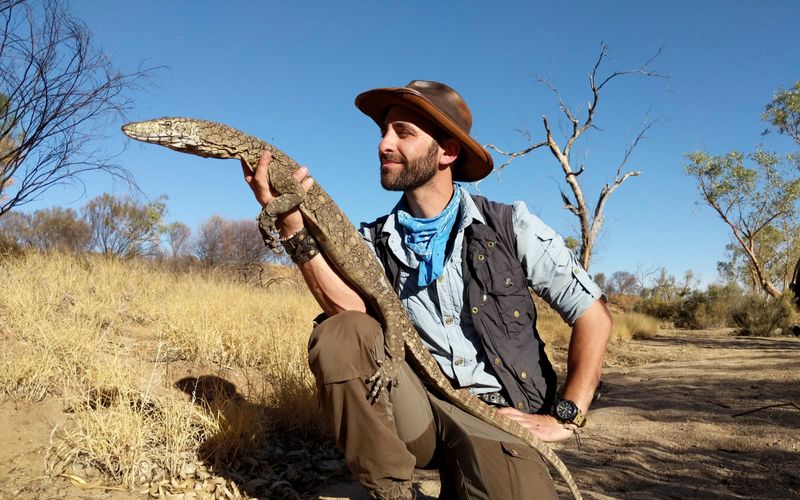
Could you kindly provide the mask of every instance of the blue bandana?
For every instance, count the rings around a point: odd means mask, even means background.
[[[404,244],[416,254],[420,262],[418,273],[418,286],[428,286],[442,274],[446,247],[449,235],[457,217],[461,196],[457,185],[451,200],[441,213],[436,217],[427,219],[423,218],[415,218],[402,209],[398,209],[397,214],[398,223],[405,228],[404,235]]]

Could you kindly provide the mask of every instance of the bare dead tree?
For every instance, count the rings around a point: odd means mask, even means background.
[[[184,252],[191,233],[190,227],[181,222],[174,222],[166,226],[166,235],[172,258],[177,258]]]
[[[91,171],[104,171],[134,185],[133,178],[127,170],[111,162],[112,156],[101,152],[97,145],[110,119],[124,111],[130,103],[126,95],[149,72],[140,68],[136,72],[125,74],[114,68],[107,56],[92,46],[91,34],[86,25],[69,14],[58,0],[2,0],[0,4],[0,146],[0,216],[17,206],[30,202],[55,185],[81,181],[81,175]]]
[[[545,140],[530,145],[519,151],[511,152],[504,151],[491,144],[486,146],[509,158],[497,170],[501,170],[517,159],[525,156],[542,147],[548,147],[563,171],[566,183],[571,191],[571,197],[560,187],[560,192],[565,208],[575,215],[579,221],[581,237],[579,252],[579,260],[583,267],[588,270],[595,244],[603,223],[605,206],[609,198],[620,185],[630,178],[641,174],[641,170],[632,170],[626,171],[627,165],[633,151],[656,121],[645,122],[641,130],[627,148],[611,182],[605,184],[601,189],[593,209],[589,205],[578,177],[584,172],[584,164],[574,169],[571,155],[573,147],[579,137],[591,128],[595,128],[595,117],[603,87],[616,78],[629,75],[664,78],[664,76],[647,68],[661,53],[661,49],[641,66],[635,69],[615,72],[601,80],[598,76],[598,71],[606,56],[608,48],[606,44],[602,44],[600,54],[588,78],[592,96],[584,118],[579,117],[566,103],[560,92],[552,82],[541,78],[537,80],[555,93],[560,108],[571,125],[571,131],[562,147],[554,138],[547,116],[542,116],[545,135]]]

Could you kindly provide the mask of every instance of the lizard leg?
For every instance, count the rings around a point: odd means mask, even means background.
[[[273,168],[275,160],[270,163],[269,178],[270,184],[279,195],[264,208],[268,214],[275,217],[295,209],[305,198],[306,194],[300,182],[292,175],[280,175],[277,167]]]
[[[274,250],[279,248],[279,244],[278,231],[276,225],[277,216],[290,211],[298,206],[305,199],[305,192],[301,184],[292,176],[282,176],[277,172],[277,168],[272,168],[274,160],[269,164],[270,170],[269,182],[273,189],[280,194],[268,204],[264,208],[257,218],[260,231],[265,242],[268,246]]]
[[[268,213],[266,209],[262,209],[257,218],[258,227],[262,237],[266,245],[273,250],[278,252],[282,250],[280,243],[279,233],[276,226],[276,218]]]
[[[385,393],[384,389],[397,385],[398,376],[401,365],[404,360],[405,347],[405,343],[401,334],[389,326],[384,333],[384,349],[386,354],[386,358],[378,363],[379,365],[378,369],[367,381],[371,386],[370,392],[368,397],[373,402],[377,402],[380,398],[381,394]],[[386,325],[392,325],[388,321]]]

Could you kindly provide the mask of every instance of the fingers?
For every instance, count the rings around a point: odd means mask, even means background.
[[[309,171],[307,167],[301,165],[293,174],[296,180],[301,183],[302,186],[305,191],[308,192],[314,182],[313,178],[308,175]]]
[[[249,185],[252,180],[253,176],[253,172],[248,163],[244,160],[240,160],[241,165],[245,181],[246,181]]]
[[[242,160],[241,164],[245,181],[250,187],[254,193],[258,201],[264,206],[270,203],[278,194],[272,190],[269,181],[269,165],[273,156],[269,150],[265,150],[254,169],[246,161]],[[308,174],[308,169],[305,167],[301,167],[292,173],[294,177],[300,183],[306,192],[313,186],[314,180]]]
[[[524,413],[512,408],[502,408],[497,411],[508,419],[516,422],[524,427],[541,440],[547,442],[553,442],[565,440],[573,434],[572,430],[567,428],[552,417],[545,415],[533,415]]]
[[[310,190],[314,183],[314,179],[312,177],[308,176],[300,183],[306,192]]]
[[[260,186],[264,187],[268,186],[268,178],[269,164],[271,160],[272,156],[269,150],[265,150],[260,158],[255,171],[253,175],[255,180]]]
[[[503,408],[500,408],[496,411],[508,419],[521,423],[526,422],[528,415],[517,410],[514,408],[507,407]]]

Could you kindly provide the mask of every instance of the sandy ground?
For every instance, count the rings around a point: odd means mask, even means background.
[[[767,498],[771,499],[800,498],[800,338],[741,338],[724,331],[667,331],[650,340],[611,345],[600,398],[593,407],[579,446],[575,440],[555,447],[573,473],[586,498]],[[74,498],[143,499],[146,495],[112,490],[89,490],[74,487],[64,478],[51,481],[44,477],[44,453],[54,426],[65,418],[59,402],[32,403],[8,402],[0,403],[0,498]],[[311,498],[367,498],[359,486],[351,481],[327,485]],[[435,498],[438,490],[435,471],[419,471],[417,479],[418,499]],[[564,352],[555,352],[554,359],[563,366]]]
[[[593,404],[580,446],[575,442],[560,444],[555,448],[572,472],[585,498],[607,499],[706,498],[800,498],[800,340],[793,338],[738,338],[726,331],[667,331],[652,339],[611,346],[602,380],[601,398]],[[438,491],[435,473],[419,470],[417,499],[435,498]],[[367,498],[356,484],[333,486],[322,492],[321,498]],[[560,489],[563,498],[569,498],[565,487]],[[553,357],[563,361],[563,351]]]

